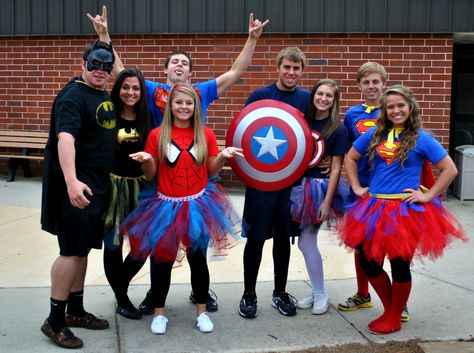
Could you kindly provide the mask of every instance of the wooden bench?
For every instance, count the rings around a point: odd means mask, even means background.
[[[32,175],[29,160],[44,160],[43,153],[48,137],[48,133],[36,131],[35,132],[27,131],[4,130],[0,130],[0,148],[3,148],[0,152],[0,157],[4,158],[8,158],[8,169],[7,182],[14,181],[17,167],[21,165],[23,170],[24,176],[29,179]],[[31,149],[41,151],[41,155],[30,155]]]

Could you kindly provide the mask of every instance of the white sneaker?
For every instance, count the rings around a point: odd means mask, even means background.
[[[201,332],[205,333],[209,333],[213,331],[214,327],[214,326],[207,312],[202,312],[197,318],[197,327]]]
[[[166,332],[168,319],[165,316],[161,315],[157,315],[159,316],[155,316],[151,324],[151,332],[155,334],[163,334]]]
[[[316,293],[318,294],[314,294],[314,301],[312,311],[313,314],[318,315],[326,313],[328,311],[329,303],[329,296],[326,294],[322,294]]]
[[[296,306],[301,309],[307,309],[312,307],[313,305],[314,297],[314,293],[311,291],[310,293],[297,301]]]

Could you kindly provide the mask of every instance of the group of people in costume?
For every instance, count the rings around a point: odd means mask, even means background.
[[[324,314],[329,308],[329,296],[324,286],[323,263],[317,240],[321,223],[327,221],[337,225],[341,243],[354,250],[358,292],[337,307],[342,311],[372,306],[368,285],[369,281],[383,303],[384,313],[368,325],[375,335],[400,330],[402,316],[411,288],[410,264],[415,255],[438,258],[452,238],[465,239],[461,226],[443,206],[439,197],[456,175],[456,168],[444,149],[421,125],[418,105],[410,90],[403,86],[391,86],[384,94],[386,71],[378,63],[366,63],[359,70],[357,80],[365,102],[348,110],[343,125],[339,118],[340,90],[335,80],[322,79],[309,91],[299,86],[306,62],[305,55],[296,47],[283,48],[276,58],[278,82],[254,91],[245,105],[267,98],[286,103],[302,112],[313,134],[325,143],[321,162],[310,166],[295,184],[276,191],[262,191],[246,185],[243,216],[240,220],[224,190],[212,177],[218,174],[227,159],[246,158],[241,148],[230,146],[219,151],[214,132],[205,125],[208,106],[241,78],[248,66],[257,42],[266,24],[250,15],[248,39],[231,69],[214,80],[190,85],[192,59],[185,51],[176,51],[165,59],[166,83],[147,81],[138,69],[126,69],[111,44],[105,6],[101,15],[88,15],[100,39],[87,46],[82,57],[82,75],[68,83],[58,95],[53,105],[49,141],[46,149],[43,185],[42,229],[58,236],[60,254],[52,268],[50,313],[40,330],[62,348],[80,348],[84,343],[68,327],[107,329],[110,323],[84,310],[83,304],[84,284],[89,249],[104,247],[104,269],[117,301],[117,313],[129,319],[139,320],[143,314],[153,314],[150,330],[155,334],[165,334],[168,323],[165,307],[173,265],[186,257],[191,269],[191,299],[196,305],[196,327],[203,333],[213,332],[214,325],[208,312],[217,310],[217,301],[209,287],[210,279],[206,256],[209,246],[222,251],[239,240],[239,224],[246,240],[243,258],[244,290],[239,306],[240,317],[253,318],[258,316],[256,286],[265,241],[273,238],[274,288],[270,304],[284,316],[294,316],[299,309],[311,308],[314,314]],[[303,254],[312,290],[299,301],[286,291],[292,237],[298,237],[298,246]],[[129,284],[148,258],[150,262],[151,288],[137,309],[127,295]],[[438,178],[422,189],[420,178],[427,160],[440,170]],[[392,281],[381,267],[386,257],[392,266]],[[104,90],[111,74],[116,78],[110,97]],[[340,179],[344,159],[350,185]],[[130,253],[123,259],[124,237],[130,242]]]

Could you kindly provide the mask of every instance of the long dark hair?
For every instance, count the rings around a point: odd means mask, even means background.
[[[313,88],[311,92],[309,105],[306,113],[305,118],[311,128],[313,122],[316,117],[317,109],[314,103],[314,97],[319,87],[324,85],[333,88],[334,94],[334,99],[333,104],[329,111],[329,121],[326,125],[322,132],[321,132],[323,139],[327,139],[331,134],[335,132],[340,123],[339,114],[339,88],[335,80],[329,79],[322,79],[313,86]]]
[[[151,130],[151,124],[146,101],[146,90],[145,81],[142,73],[139,69],[133,68],[127,69],[120,72],[116,79],[110,94],[113,103],[116,108],[118,115],[121,115],[124,109],[124,105],[120,98],[120,90],[124,80],[129,77],[137,77],[140,85],[140,99],[134,106],[135,114],[136,112],[137,128],[140,139],[140,145],[145,146],[146,140],[148,135]]]

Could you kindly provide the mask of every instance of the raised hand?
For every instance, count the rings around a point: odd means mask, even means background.
[[[263,22],[263,23],[258,19],[254,20],[253,13],[250,13],[249,20],[249,37],[256,39],[258,39],[261,35],[263,31],[263,28],[267,25],[269,21],[268,19]]]
[[[108,38],[109,38],[108,28],[107,15],[107,10],[105,4],[102,8],[102,15],[98,14],[94,17],[88,13],[87,12],[87,17],[89,18],[93,25],[96,32],[99,36],[101,40]]]

